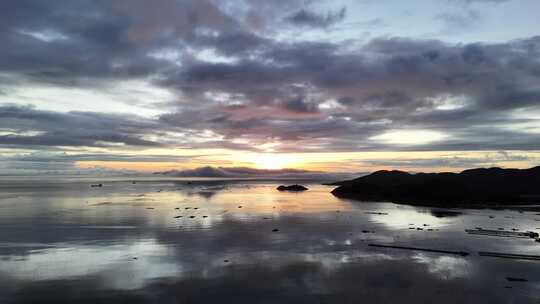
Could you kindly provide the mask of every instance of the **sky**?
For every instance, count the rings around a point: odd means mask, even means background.
[[[398,169],[412,171],[456,171],[473,167],[530,167],[540,164],[540,1],[534,0],[226,0],[159,0],[75,1],[3,0],[0,21],[0,175],[65,173],[144,172],[191,170],[201,167],[247,167],[259,169],[292,169],[337,172],[366,172],[382,169]]]

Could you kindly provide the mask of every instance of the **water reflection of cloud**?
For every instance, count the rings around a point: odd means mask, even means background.
[[[47,301],[40,303],[95,303],[99,302],[116,303],[128,300],[132,303],[214,303],[226,301],[230,303],[257,303],[263,300],[274,303],[357,303],[361,302],[378,303],[459,303],[507,303],[510,298],[518,302],[528,302],[534,299],[531,296],[520,292],[508,297],[508,291],[500,286],[496,288],[486,288],[486,284],[494,283],[487,273],[477,280],[465,281],[460,278],[448,277],[444,279],[430,271],[428,265],[421,263],[412,263],[406,260],[358,260],[353,263],[342,263],[329,269],[318,261],[294,260],[284,264],[258,263],[249,265],[229,264],[209,273],[206,268],[177,279],[158,279],[150,281],[135,292],[128,294],[116,291],[102,281],[100,277],[88,277],[77,281],[61,280],[43,284],[28,283],[21,286],[19,290],[11,299],[13,304],[34,302],[45,297]],[[69,289],[69,293],[61,292]]]
[[[442,279],[447,279],[462,278],[467,277],[471,268],[471,262],[468,260],[462,257],[444,256],[446,255],[440,256],[428,255],[419,253],[411,257],[418,262],[427,265],[428,270],[429,272],[438,275]]]
[[[167,247],[158,243],[151,239],[141,241],[105,246],[80,245],[76,246],[50,248],[34,250],[23,256],[17,256],[1,257],[0,271],[3,275],[14,279],[40,281],[64,279],[95,275],[101,273],[107,273],[104,277],[109,283],[111,287],[123,289],[131,289],[143,287],[148,279],[178,276],[182,266],[175,262],[166,262],[162,259],[169,253]],[[115,271],[107,271],[113,268]]]
[[[180,190],[176,186],[158,185],[154,188],[137,183],[126,190],[120,186],[96,192],[89,196],[50,195],[44,200],[27,200],[22,206],[9,201],[1,214],[0,247],[0,303],[10,284],[18,293],[11,295],[11,303],[122,302],[128,294],[131,303],[164,302],[186,302],[213,303],[220,301],[239,303],[254,303],[262,299],[282,303],[315,302],[365,302],[398,303],[406,302],[475,303],[479,302],[504,303],[509,299],[526,300],[534,283],[540,281],[530,264],[507,261],[449,257],[437,254],[426,254],[405,250],[376,249],[366,246],[369,242],[410,244],[420,247],[434,247],[443,249],[532,251],[536,248],[531,240],[500,240],[467,236],[462,227],[479,223],[497,225],[505,219],[503,211],[488,211],[497,215],[496,219],[489,219],[483,211],[469,211],[461,217],[438,218],[430,213],[430,209],[390,204],[354,203],[333,198],[323,186],[310,186],[310,190],[301,194],[276,192],[273,184],[262,184],[245,187],[228,186],[209,199],[187,195],[196,185]],[[523,285],[523,294],[510,297],[503,284],[505,275],[528,276],[530,285]],[[425,228],[442,228],[437,232],[408,231],[408,223],[431,225]],[[98,202],[115,202],[109,205],[90,206]],[[514,221],[525,222],[512,213]],[[138,198],[146,199],[135,203],[130,200]],[[387,214],[372,214],[367,212],[382,212]],[[61,290],[70,290],[68,296]]]

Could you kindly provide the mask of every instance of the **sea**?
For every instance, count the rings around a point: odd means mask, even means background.
[[[540,243],[534,239],[534,232],[540,232],[540,207],[490,209],[452,209],[381,202],[352,201],[335,197],[329,192],[334,188],[315,181],[149,177],[4,177],[0,177],[0,303],[327,303],[540,303],[540,257]],[[301,183],[310,189],[303,192],[278,192],[277,185]]]

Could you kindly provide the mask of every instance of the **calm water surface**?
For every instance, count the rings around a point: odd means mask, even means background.
[[[469,235],[464,230],[476,228],[530,231],[540,231],[540,211],[484,210],[450,210],[381,203],[358,202],[338,199],[329,194],[331,187],[307,183],[310,190],[303,193],[282,193],[275,190],[279,182],[249,181],[194,181],[150,179],[136,181],[116,179],[105,180],[103,188],[89,188],[93,180],[31,181],[1,179],[0,184],[0,303],[345,303],[540,303],[540,261],[514,260],[479,256],[478,251],[488,251],[540,255],[540,243],[524,238]],[[370,247],[372,243],[470,252],[470,256]],[[527,281],[509,281],[507,277],[520,278]]]

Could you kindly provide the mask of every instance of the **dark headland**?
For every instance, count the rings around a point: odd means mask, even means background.
[[[383,170],[352,180],[334,183],[337,187],[331,193],[338,197],[372,201],[390,201],[398,203],[403,203],[425,205],[457,206],[470,205],[500,205],[532,203],[540,203],[540,166],[527,169],[512,169],[490,168],[469,169],[459,173],[419,173],[413,174],[397,170],[389,171]]]

